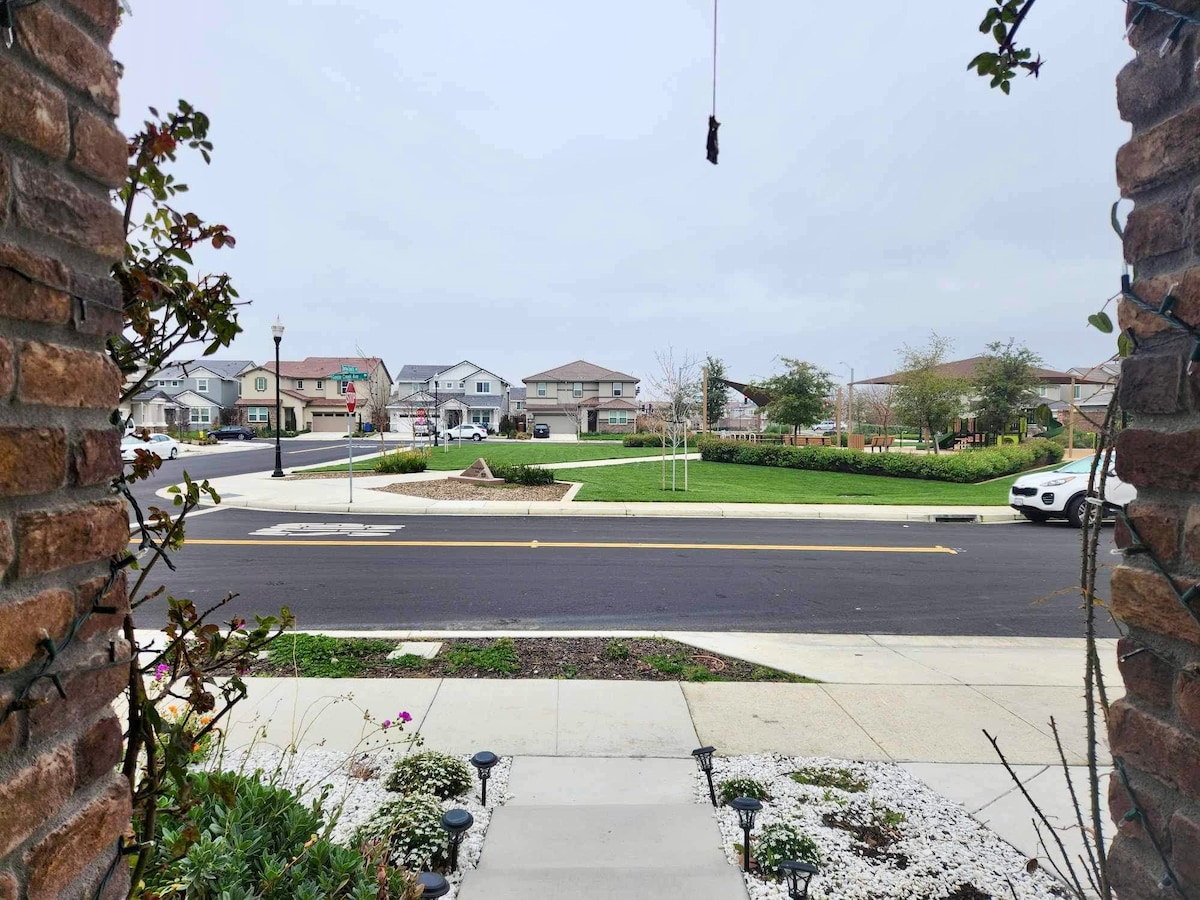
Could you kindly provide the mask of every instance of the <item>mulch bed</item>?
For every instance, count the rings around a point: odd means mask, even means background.
[[[409,678],[493,678],[512,679],[545,678],[663,681],[810,681],[804,678],[671,641],[655,639],[577,638],[458,639],[442,641],[443,646],[434,660],[419,661],[410,657],[407,663],[387,660],[385,655],[400,642],[388,640],[347,638],[339,639],[336,662],[341,670],[352,656],[355,661],[345,676]],[[271,659],[250,660],[248,675],[286,677],[318,673],[307,665],[297,643],[290,643],[292,635],[283,635],[274,646]],[[479,651],[491,654],[493,666],[474,664]],[[497,671],[494,663],[498,656],[509,662],[513,671]],[[497,655],[496,648],[501,642],[509,648]]]
[[[520,502],[561,500],[572,487],[568,484],[557,483],[550,485],[526,486],[509,484],[490,486],[445,480],[420,482],[402,482],[375,488],[373,490],[438,500],[499,501]]]

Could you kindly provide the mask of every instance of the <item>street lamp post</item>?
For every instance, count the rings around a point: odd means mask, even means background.
[[[271,327],[275,348],[275,360],[276,364],[275,373],[276,382],[275,425],[276,434],[275,461],[275,467],[271,477],[280,478],[284,477],[281,462],[281,409],[280,364],[280,345],[285,328],[277,315],[275,322]]]

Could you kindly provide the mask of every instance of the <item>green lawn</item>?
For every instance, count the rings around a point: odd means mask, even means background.
[[[461,447],[454,443],[447,449],[440,446],[431,451],[429,470],[458,471],[466,468],[481,456],[491,463],[504,464],[540,464],[652,456],[662,452],[656,448],[627,448],[622,445],[591,442],[583,444],[522,442],[516,443],[465,442]],[[326,472],[347,471],[348,463],[294,470],[298,472]],[[373,471],[374,460],[355,462],[355,471]]]
[[[689,462],[689,491],[662,491],[662,466],[656,462],[641,464],[577,469],[562,473],[562,478],[585,483],[575,500],[580,501],[635,501],[909,505],[1007,505],[1008,491],[1016,475],[976,485],[878,476],[833,473],[721,463]],[[683,487],[683,463],[676,463],[677,486]],[[670,485],[670,463],[665,472]]]

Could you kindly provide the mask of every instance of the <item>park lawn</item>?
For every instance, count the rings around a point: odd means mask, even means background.
[[[440,446],[431,451],[428,469],[439,471],[461,471],[481,457],[494,464],[523,464],[535,465],[553,463],[612,459],[661,455],[661,448],[627,448],[622,445],[593,442],[581,444],[553,443],[511,443],[465,442],[462,446],[453,443],[448,449]],[[348,470],[347,462],[334,465],[292,470],[296,472],[336,472]],[[372,472],[376,461],[372,459],[355,463],[354,472]]]
[[[699,461],[689,463],[689,491],[662,491],[662,466],[658,462],[576,469],[563,472],[560,479],[584,483],[575,501],[649,502],[769,503],[974,506],[1008,504],[1008,491],[1017,475],[978,484],[965,484],[893,477],[823,472]],[[683,482],[683,465],[676,463],[676,483],[681,489]],[[665,475],[669,486],[672,471],[668,462]]]

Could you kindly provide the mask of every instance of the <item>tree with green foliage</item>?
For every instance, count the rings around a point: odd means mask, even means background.
[[[1042,363],[1041,357],[1023,345],[1018,345],[1011,337],[1006,343],[998,341],[986,345],[988,352],[976,368],[973,380],[974,394],[973,413],[977,419],[978,429],[990,434],[1001,434],[1010,431],[1015,420],[1022,410],[1034,406],[1037,402],[1038,370]]]
[[[774,422],[792,426],[794,435],[802,427],[807,427],[821,420],[824,414],[827,399],[833,387],[833,379],[829,373],[810,363],[786,357],[780,359],[786,368],[784,372],[776,375],[756,386],[772,398],[766,408],[769,419]]]
[[[710,354],[706,356],[705,367],[707,383],[707,391],[705,403],[707,424],[710,429],[714,429],[724,413],[728,390],[723,380],[726,374],[725,365],[721,359],[714,357]]]
[[[902,359],[900,381],[895,390],[893,404],[901,420],[907,424],[928,431],[930,444],[934,453],[938,453],[937,438],[939,433],[947,431],[955,418],[961,414],[963,407],[963,397],[970,389],[970,381],[947,373],[942,368],[953,345],[950,340],[931,331],[928,344],[923,347],[903,346],[900,351]]]

